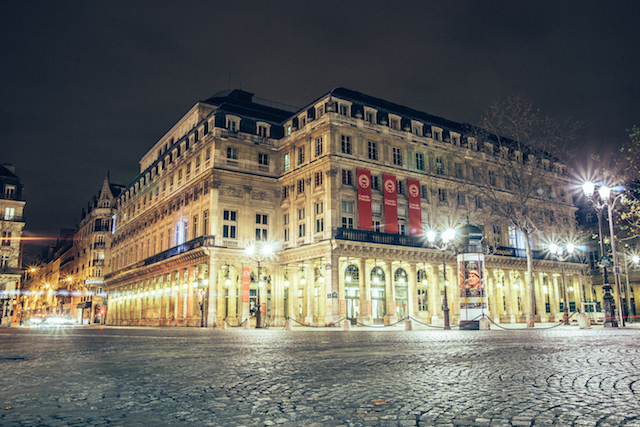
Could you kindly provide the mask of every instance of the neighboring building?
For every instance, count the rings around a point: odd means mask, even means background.
[[[305,324],[326,325],[344,317],[367,324],[389,324],[410,314],[428,323],[442,323],[442,295],[444,291],[442,252],[425,247],[423,228],[464,224],[469,217],[484,230],[485,240],[494,250],[485,258],[489,314],[495,322],[523,322],[528,314],[529,295],[525,282],[526,263],[522,235],[503,222],[489,223],[481,202],[461,177],[475,167],[486,169],[490,164],[459,164],[450,155],[451,149],[481,151],[485,149],[467,136],[466,126],[340,87],[298,111],[256,99],[250,93],[234,89],[197,103],[140,159],[140,174],[117,198],[112,249],[112,272],[104,278],[109,292],[109,324],[122,325],[220,326],[224,322],[235,325],[254,318],[258,297],[269,325],[281,325],[290,316]],[[574,230],[574,205],[564,194],[569,181],[563,165],[541,158],[539,172],[548,175],[549,197],[540,203],[540,222],[547,226]],[[542,242],[534,241],[536,290],[537,321],[561,320],[561,263],[545,259]],[[571,286],[569,301],[572,309],[584,299],[580,263],[565,263],[565,279]],[[260,262],[244,253],[246,245],[268,241],[280,243],[275,257]],[[448,288],[453,323],[459,318],[460,294]],[[448,279],[456,277],[454,256],[447,254]],[[368,183],[370,194],[358,189]]]
[[[109,271],[112,217],[115,212],[113,199],[120,194],[123,186],[111,184],[107,175],[99,192],[82,212],[82,219],[77,228],[72,230],[62,230],[58,242],[39,260],[37,270],[28,275],[27,288],[30,292],[25,295],[25,306],[31,313],[43,315],[71,317],[75,322],[87,324],[104,323],[107,308],[103,286],[104,275]]]
[[[14,322],[17,311],[14,307],[21,278],[22,250],[21,238],[25,223],[24,214],[25,198],[23,194],[23,187],[18,176],[15,175],[15,170],[13,166],[5,164],[0,167],[0,280],[0,326],[10,326]]]

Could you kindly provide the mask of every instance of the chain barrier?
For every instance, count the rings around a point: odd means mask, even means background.
[[[317,328],[332,327],[346,319],[347,318],[342,318],[338,320],[327,325],[321,326],[308,325],[300,322],[293,317],[287,317],[286,320],[291,320],[298,324],[302,326],[309,327]]]
[[[444,326],[435,325],[429,324],[424,323],[412,317],[410,317],[410,319],[424,326],[431,327],[431,328],[444,329]]]
[[[364,327],[378,328],[382,328],[387,327],[394,326],[410,318],[408,317],[404,317],[396,322],[388,325],[367,325],[356,320],[356,325]]]
[[[229,327],[234,328],[238,328],[243,327],[244,323],[245,323],[249,320],[247,319],[245,319],[241,324],[236,326],[229,324],[226,318],[224,318],[224,321]]]
[[[499,328],[505,330],[531,330],[536,329],[534,330],[549,329],[556,328],[556,327],[564,325],[564,320],[563,320],[556,324],[552,326],[547,327],[521,328],[506,328],[496,323],[489,317],[486,318],[493,324]],[[569,319],[579,312],[578,311],[574,311],[568,318]]]

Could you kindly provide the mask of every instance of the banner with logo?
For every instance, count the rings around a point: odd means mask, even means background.
[[[373,230],[372,217],[371,186],[371,178],[370,171],[368,170],[357,168],[358,198],[358,202],[359,228],[366,230]]]
[[[396,188],[397,184],[395,175],[383,174],[384,205],[385,225],[385,232],[390,233],[398,233],[397,198]]]
[[[420,185],[418,180],[414,179],[407,179],[409,214],[409,220],[410,234],[418,236],[422,235],[421,205],[420,194]]]
[[[242,302],[249,302],[250,300],[250,269],[246,267],[242,269]]]

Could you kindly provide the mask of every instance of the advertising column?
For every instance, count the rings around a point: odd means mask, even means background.
[[[422,224],[421,215],[420,186],[419,181],[414,179],[407,179],[408,195],[409,209],[410,235],[418,236],[422,235]]]
[[[370,171],[368,170],[357,168],[358,198],[358,228],[371,231],[373,230],[372,221],[371,187],[371,180]]]
[[[481,253],[464,253],[458,255],[459,275],[460,303],[460,322],[467,322],[478,321],[486,313],[486,303],[485,299],[486,285],[484,266],[484,255]]]
[[[383,174],[384,204],[385,226],[385,232],[398,234],[397,198],[396,187],[396,176],[388,174]]]

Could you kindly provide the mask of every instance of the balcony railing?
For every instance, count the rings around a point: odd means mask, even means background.
[[[104,242],[97,242],[99,243],[94,243],[93,248],[94,249],[102,249],[106,247],[106,243]]]
[[[0,214],[0,220],[16,222],[25,222],[25,218],[24,216],[10,215],[4,215]]]
[[[215,246],[215,236],[202,236],[174,247],[143,260],[144,265],[150,265],[158,262],[178,255],[200,247],[210,247]]]
[[[103,266],[105,263],[104,259],[94,259],[93,262],[93,266]]]
[[[226,130],[220,130],[220,136],[223,137],[234,138],[238,139],[251,141],[255,143],[255,144],[259,144],[266,145],[271,147],[275,146],[274,140],[270,138],[261,136],[248,134],[243,132]]]
[[[21,201],[25,201],[26,200],[25,196],[21,195],[4,193],[0,193],[0,199],[11,200]]]
[[[421,237],[388,233],[383,233],[371,231],[345,228],[333,228],[333,239],[354,241],[370,243],[394,245],[414,247],[424,247],[425,240]]]
[[[382,244],[415,247],[428,247],[425,241],[424,237],[377,232],[345,228],[333,228],[333,239],[353,241],[368,243]],[[504,256],[522,258],[526,258],[526,250],[524,249],[505,247],[498,247],[488,252],[492,255]],[[533,259],[550,259],[545,251],[539,251],[533,250]]]
[[[106,232],[110,231],[109,226],[107,225],[96,225],[94,229],[95,232]]]

